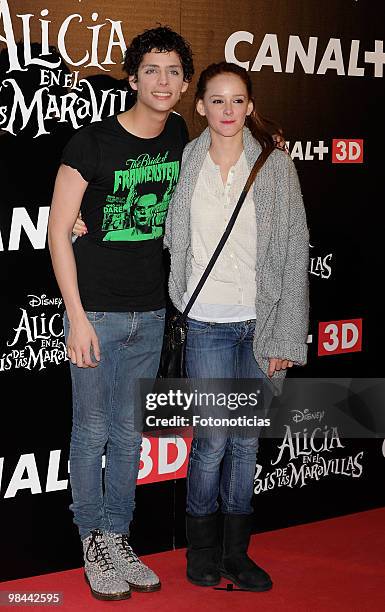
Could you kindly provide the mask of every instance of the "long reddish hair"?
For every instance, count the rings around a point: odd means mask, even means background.
[[[268,148],[272,149],[275,148],[275,142],[272,133],[282,134],[282,130],[274,121],[262,117],[255,109],[255,102],[253,96],[251,79],[245,69],[234,63],[223,62],[210,64],[206,69],[202,71],[198,80],[195,95],[195,108],[198,100],[203,100],[207,87],[208,82],[216,76],[223,74],[233,74],[239,77],[246,87],[249,100],[253,101],[253,110],[251,114],[246,117],[245,124],[250,130],[255,139],[260,143],[262,149]]]

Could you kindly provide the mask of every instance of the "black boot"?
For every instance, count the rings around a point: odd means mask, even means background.
[[[193,516],[186,513],[186,531],[188,546],[186,555],[187,557],[187,577],[189,581],[198,586],[215,586],[220,582],[221,578],[219,570],[220,549],[219,526],[219,517],[218,513],[202,516]]]
[[[270,576],[250,559],[247,554],[250,538],[252,522],[252,515],[238,514],[224,514],[224,521],[223,548],[223,554],[220,569],[221,575],[234,583],[241,588],[253,591],[264,591],[272,588],[272,582]]]

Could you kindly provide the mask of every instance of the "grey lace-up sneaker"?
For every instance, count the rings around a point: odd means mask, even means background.
[[[82,541],[83,545],[85,568],[85,578],[91,590],[92,595],[96,598],[102,600],[117,600],[126,599],[131,596],[129,585],[120,575],[115,568],[109,553],[104,534],[98,530],[93,530],[90,535]]]
[[[144,592],[150,592],[158,590],[162,587],[157,575],[139,559],[132,549],[128,542],[128,534],[106,533],[104,535],[111,557],[113,563],[120,576],[125,579],[133,590]]]

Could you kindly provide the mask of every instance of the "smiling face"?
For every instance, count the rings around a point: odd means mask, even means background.
[[[219,135],[226,137],[231,137],[235,135],[243,129],[246,116],[251,114],[253,107],[253,103],[249,99],[246,85],[238,75],[230,73],[223,73],[211,78],[207,83],[203,99],[198,100],[197,105],[197,112],[201,115],[206,117],[210,129]]]
[[[183,78],[183,71],[181,61],[179,56],[175,51],[167,52],[160,52],[154,50],[145,54],[141,63],[138,69],[138,77],[132,76],[129,79],[131,87],[137,91],[138,98],[137,99],[139,104],[144,105],[153,110],[163,112],[169,112],[178,102],[181,94],[187,90],[188,84]]]

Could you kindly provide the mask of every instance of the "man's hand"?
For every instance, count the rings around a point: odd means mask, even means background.
[[[273,134],[273,139],[275,143],[276,148],[283,150],[287,152],[288,152],[286,141],[284,137],[282,132],[278,132],[280,133]]]
[[[269,362],[268,375],[270,377],[272,377],[275,371],[277,371],[289,368],[293,366],[293,361],[287,360],[288,359],[273,358],[269,358]]]
[[[80,368],[97,367],[98,363],[100,360],[100,351],[98,339],[94,329],[84,314],[82,318],[76,319],[71,321],[67,344],[67,350],[68,356],[72,363]],[[96,361],[92,360],[91,349],[92,351]]]

